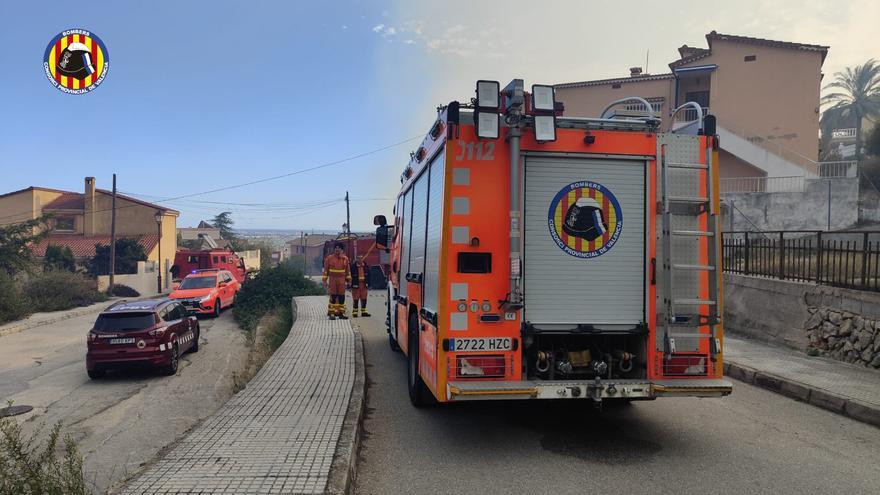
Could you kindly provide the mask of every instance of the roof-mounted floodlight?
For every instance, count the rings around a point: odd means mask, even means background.
[[[545,85],[532,85],[532,109],[538,111],[544,111],[555,112],[555,91],[553,86]]]
[[[477,99],[476,103],[476,107],[481,110],[490,111],[497,111],[500,105],[500,85],[498,81],[478,80],[476,90]]]
[[[536,115],[534,118],[535,139],[540,142],[551,142],[556,140],[556,119],[555,115]]]
[[[475,113],[476,133],[479,138],[491,139],[495,139],[499,137],[500,118],[499,114],[492,112],[481,112],[479,111]]]

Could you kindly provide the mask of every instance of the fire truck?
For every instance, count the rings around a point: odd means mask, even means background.
[[[650,400],[665,396],[723,397],[731,393],[733,385],[722,376],[723,347],[716,122],[693,102],[675,109],[666,126],[643,98],[628,98],[611,102],[597,118],[566,118],[552,86],[533,85],[528,93],[518,78],[502,89],[497,81],[477,81],[476,97],[466,104],[454,101],[438,109],[438,117],[401,175],[392,225],[382,214],[374,217],[378,245],[390,252],[387,324],[391,348],[406,355],[409,397],[415,406],[438,402],[496,399]],[[675,119],[692,108],[700,118],[683,124]]]

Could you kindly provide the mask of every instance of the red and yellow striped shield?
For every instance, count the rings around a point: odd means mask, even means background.
[[[109,69],[109,54],[105,45],[99,37],[89,31],[81,29],[70,29],[57,34],[48,45],[44,55],[44,69],[47,77],[55,87],[63,92],[71,94],[83,94],[91,91],[103,82]]]
[[[558,192],[551,203],[548,214],[548,224],[551,236],[556,244],[568,254],[582,258],[592,258],[606,253],[618,241],[623,225],[623,218],[620,206],[615,196],[601,184],[589,181],[581,181],[567,185]]]

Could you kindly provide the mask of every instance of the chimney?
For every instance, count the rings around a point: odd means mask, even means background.
[[[628,70],[630,70],[630,77],[637,77],[641,75],[643,71],[642,67],[632,67]]]
[[[95,235],[95,219],[96,201],[95,194],[96,186],[94,177],[85,177],[84,202],[84,235],[88,236]]]

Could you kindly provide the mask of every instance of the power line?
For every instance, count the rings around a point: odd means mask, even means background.
[[[263,183],[288,177],[325,168],[351,161],[384,151],[423,137],[422,135],[417,135],[385,146],[337,160],[295,171],[279,175],[256,180],[189,194],[156,200],[160,202],[165,202],[193,197],[218,192],[224,191],[256,184]],[[32,214],[32,210],[1,216],[0,220],[19,216]],[[93,210],[92,213],[97,213],[111,211],[112,209]],[[141,205],[128,205],[115,208],[118,210],[126,208]]]

